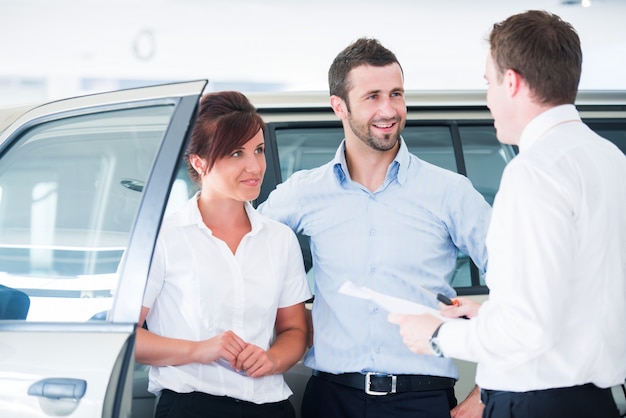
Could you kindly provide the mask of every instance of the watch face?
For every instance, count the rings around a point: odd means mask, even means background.
[[[441,349],[439,346],[437,338],[431,338],[429,342],[430,342],[430,345],[431,349],[435,355],[439,357],[443,357],[443,354]]]

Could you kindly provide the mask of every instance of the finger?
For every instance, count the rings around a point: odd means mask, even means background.
[[[257,362],[246,371],[249,376],[254,378],[263,376],[268,374],[271,371],[272,367],[268,359],[262,363],[261,361]]]
[[[405,320],[407,316],[408,315],[400,314],[389,314],[387,318],[388,320],[388,322],[399,325],[403,323]]]
[[[268,356],[266,352],[261,349],[254,355],[250,357],[249,360],[245,362],[246,366],[246,371],[249,376],[254,377],[259,377],[267,375],[272,373],[274,369],[274,363],[270,357]],[[249,367],[247,362],[252,360],[254,360],[252,364]]]
[[[232,331],[228,331],[229,333],[224,335],[223,343],[225,348],[236,355],[238,354],[247,347],[248,343],[246,342],[240,337]]]
[[[238,352],[242,350],[246,347],[247,343],[233,331],[229,330],[224,333],[224,335],[227,340],[235,349]]]
[[[462,309],[461,307],[447,306],[443,305],[446,307],[440,310],[440,314],[445,317],[455,318],[463,315]]]
[[[247,371],[255,362],[255,346],[251,344],[243,350],[238,354],[236,359],[235,364],[238,369],[245,370]]]
[[[460,302],[456,305],[447,305],[440,302],[438,305],[438,309],[442,312],[444,311],[448,311],[452,310],[457,309],[461,306]]]

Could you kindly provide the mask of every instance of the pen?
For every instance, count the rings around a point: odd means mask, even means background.
[[[435,293],[429,289],[426,288],[420,285],[420,287],[435,296],[436,296],[437,300],[449,306],[459,306],[459,304],[458,300],[452,299],[446,296],[441,293]]]
[[[453,306],[459,306],[459,304],[458,300],[454,299],[450,299],[450,298],[440,293],[439,292],[436,296],[439,301],[449,306],[455,305]]]
[[[420,285],[421,288],[426,291],[435,296],[436,296],[437,300],[449,306],[460,306],[460,302],[456,299],[452,299],[440,293],[436,293]],[[466,319],[470,319],[466,316],[462,316],[459,318]]]

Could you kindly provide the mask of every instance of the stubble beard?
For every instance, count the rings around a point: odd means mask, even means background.
[[[392,134],[386,134],[379,137],[375,136],[371,131],[369,124],[360,124],[355,122],[351,115],[349,115],[348,120],[349,125],[352,131],[360,140],[371,148],[378,151],[384,152],[393,149],[400,140],[400,133],[403,127],[403,126],[394,133]],[[393,121],[398,123],[398,119]]]

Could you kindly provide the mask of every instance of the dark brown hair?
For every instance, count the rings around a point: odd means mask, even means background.
[[[216,92],[208,93],[201,98],[197,117],[185,155],[188,173],[192,180],[198,184],[200,177],[189,161],[189,156],[194,154],[208,161],[207,171],[211,170],[217,160],[225,157],[248,142],[260,129],[265,131],[265,124],[263,120],[246,96],[239,92],[233,91]]]
[[[496,67],[499,80],[507,69],[515,70],[526,82],[539,103],[557,105],[574,103],[578,89],[581,74],[582,54],[579,37],[574,28],[558,16],[544,11],[532,10],[509,17],[501,22],[495,24],[489,37],[490,51]]]
[[[348,104],[348,92],[351,86],[349,85],[348,76],[351,70],[362,65],[369,65],[378,67],[382,67],[396,63],[402,68],[394,53],[386,48],[376,39],[360,38],[348,46],[337,55],[330,67],[328,74],[328,78],[330,95],[336,95]]]

